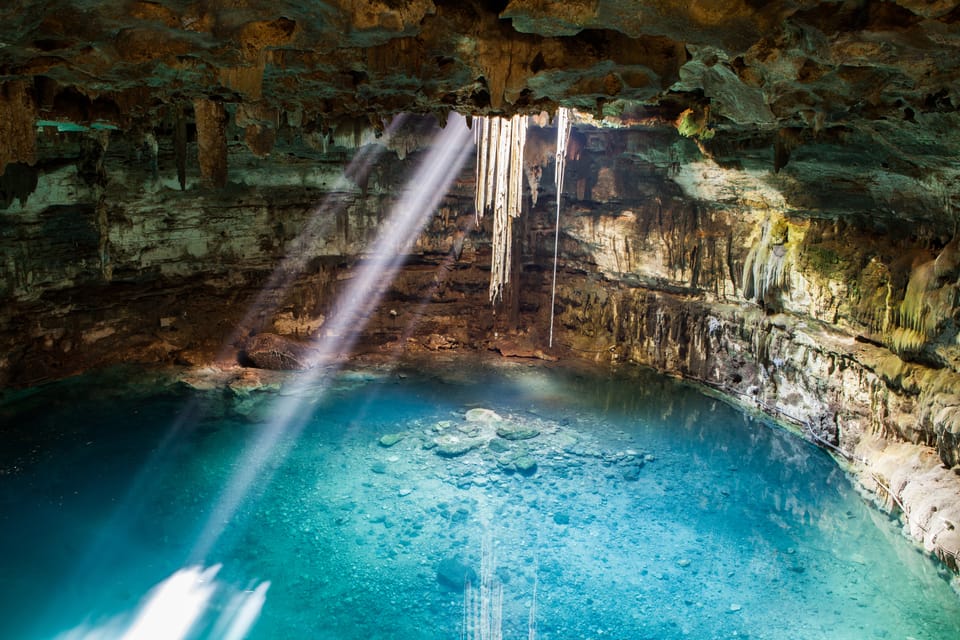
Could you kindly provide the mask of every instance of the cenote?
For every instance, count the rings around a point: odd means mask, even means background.
[[[954,639],[960,635],[960,602],[945,571],[904,536],[898,523],[868,504],[829,455],[793,434],[743,413],[686,385],[647,371],[581,372],[515,363],[483,364],[455,359],[431,368],[380,367],[347,371],[306,384],[283,383],[251,391],[233,387],[174,384],[156,375],[136,384],[128,371],[106,371],[7,396],[2,408],[3,433],[0,546],[0,636],[7,638],[333,638],[338,639],[571,638],[841,638]],[[280,429],[274,416],[295,407],[295,428]]]
[[[960,619],[960,11],[957,2],[725,2],[401,0],[7,1],[0,10],[0,640],[388,640],[959,639]]]

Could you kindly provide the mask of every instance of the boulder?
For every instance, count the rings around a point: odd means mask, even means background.
[[[438,437],[434,439],[435,446],[435,452],[442,457],[447,457],[449,458],[461,456],[472,450],[480,444],[480,441],[468,438],[464,438],[451,434],[447,434]]]
[[[382,436],[378,441],[379,445],[383,447],[388,448],[393,446],[406,437],[406,433],[402,432],[397,433],[387,434]]]
[[[533,438],[540,435],[540,431],[534,427],[520,424],[505,422],[497,427],[496,433],[501,438],[508,440],[524,440]]]
[[[517,472],[524,476],[530,476],[537,472],[537,463],[535,459],[530,456],[522,455],[514,460],[513,464]]]
[[[483,408],[475,408],[467,411],[465,415],[465,421],[470,422],[497,423],[502,421],[502,417],[492,410]]]
[[[476,584],[477,580],[477,575],[475,570],[459,555],[445,557],[438,566],[437,573],[437,581],[443,586],[455,591],[463,591],[468,580],[472,583]]]
[[[240,353],[240,359],[243,364],[263,369],[278,370],[303,370],[311,367],[316,354],[316,350],[298,341],[288,337],[270,333],[259,333],[247,339]]]

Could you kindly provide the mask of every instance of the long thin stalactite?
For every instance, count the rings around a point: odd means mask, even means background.
[[[492,117],[481,117],[475,132],[477,148],[475,206],[478,223],[488,209],[492,209],[493,215],[491,273],[489,293],[491,302],[502,300],[504,287],[509,283],[510,269],[512,257],[512,220],[520,215],[522,201],[523,157],[527,126],[527,116],[516,115],[510,118]]]
[[[552,347],[554,328],[558,255],[560,226],[560,214],[567,147],[571,126],[569,109],[560,106],[557,115],[557,138],[555,159],[556,212],[553,272],[550,312],[549,347]]]

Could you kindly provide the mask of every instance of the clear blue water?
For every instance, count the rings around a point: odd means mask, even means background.
[[[481,636],[464,626],[463,576],[472,576],[473,595],[503,588],[498,620],[505,638],[575,639],[769,638],[952,639],[960,638],[960,602],[943,571],[902,536],[899,526],[866,504],[836,465],[820,450],[684,386],[645,372],[622,380],[518,365],[488,369],[474,364],[435,373],[352,372],[331,383],[259,392],[205,391],[130,381],[126,373],[76,379],[9,398],[0,407],[0,638],[221,638],[452,639]],[[473,442],[476,447],[458,457],[441,456],[439,443]],[[271,419],[292,405],[297,413],[294,428],[281,428]],[[467,421],[468,410],[491,409],[503,419]],[[510,441],[495,429],[534,433],[535,437]],[[184,598],[190,598],[198,615],[183,622]],[[390,433],[405,436],[389,448],[379,440]],[[158,609],[173,593],[182,598],[173,609]]]

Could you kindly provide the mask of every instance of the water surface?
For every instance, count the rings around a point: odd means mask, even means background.
[[[943,639],[960,637],[960,602],[941,569],[903,537],[899,526],[866,504],[830,457],[794,436],[737,412],[723,403],[654,374],[638,373],[620,379],[522,366],[487,368],[473,364],[436,372],[352,371],[332,381],[249,393],[246,389],[204,391],[146,382],[131,385],[128,373],[80,378],[8,398],[0,408],[4,444],[0,460],[0,638],[52,638],[159,637],[219,638],[446,639],[482,637],[475,624],[499,625],[506,638],[579,639],[770,638]],[[293,429],[274,420],[292,405],[297,414]],[[484,612],[465,614],[465,601],[486,599]],[[450,458],[460,444],[474,448]]]

